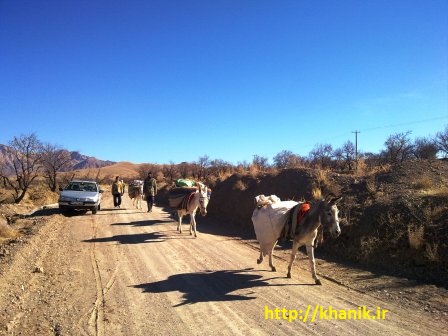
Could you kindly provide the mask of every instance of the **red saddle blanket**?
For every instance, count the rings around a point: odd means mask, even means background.
[[[297,215],[297,224],[299,224],[302,220],[303,218],[310,209],[310,204],[307,202],[301,204]]]

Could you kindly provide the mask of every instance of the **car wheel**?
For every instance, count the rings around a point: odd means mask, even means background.
[[[97,207],[96,205],[92,210],[92,214],[96,214],[99,209],[98,205]]]

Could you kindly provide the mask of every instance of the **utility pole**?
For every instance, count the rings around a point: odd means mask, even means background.
[[[355,171],[357,171],[358,165],[358,133],[360,133],[360,131],[356,130],[351,133],[355,133]]]

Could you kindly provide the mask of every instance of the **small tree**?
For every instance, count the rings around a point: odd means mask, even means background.
[[[435,138],[435,143],[437,147],[438,151],[442,152],[442,154],[444,157],[448,157],[448,126],[446,126],[444,131],[442,132],[437,133],[436,137]]]
[[[210,166],[209,170],[211,175],[218,177],[223,174],[227,173],[231,173],[233,170],[233,168],[231,164],[221,159],[215,159],[210,162]]]
[[[353,170],[355,161],[355,146],[351,141],[347,141],[342,147],[343,148],[336,149],[333,153],[333,154],[336,159],[336,160],[342,168],[343,170],[348,169],[349,171]]]
[[[45,144],[43,147],[42,158],[43,156],[43,165],[44,175],[47,180],[50,190],[54,192],[56,191],[58,186],[57,175],[58,173],[67,169],[70,167],[71,157],[69,152],[57,146],[49,144]]]
[[[319,164],[322,168],[326,167],[330,167],[331,165],[333,154],[333,149],[331,145],[332,144],[318,144],[320,145],[316,145],[314,149],[310,152],[310,157],[311,161],[315,164]]]
[[[414,141],[413,152],[414,156],[418,159],[435,159],[437,155],[438,149],[436,144],[434,140],[429,139],[424,137],[422,138],[418,138]]]
[[[209,156],[205,155],[203,157],[199,157],[198,161],[197,162],[197,177],[200,181],[200,179],[205,179],[207,176],[207,170],[210,166],[211,162]]]
[[[187,177],[191,176],[192,169],[191,168],[191,164],[190,164],[187,162],[182,162],[178,165],[178,169],[181,176],[184,179],[189,178]]]
[[[385,143],[386,148],[383,152],[383,157],[389,162],[394,164],[397,163],[401,163],[407,159],[411,158],[413,151],[413,145],[409,137],[412,131],[408,131],[405,133],[397,133],[389,136]]]
[[[250,163],[245,160],[243,161],[239,161],[237,164],[236,169],[240,172],[245,172],[249,171],[250,167]]]
[[[31,186],[39,175],[39,173],[42,168],[43,159],[42,150],[42,144],[34,133],[27,135],[22,135],[19,137],[15,137],[9,142],[9,146],[6,149],[7,154],[11,157],[15,180],[10,176],[4,174],[4,172],[0,172],[0,177],[2,177],[5,183],[15,191],[13,197],[16,204],[20,203]]]
[[[171,180],[172,182],[178,173],[176,166],[173,161],[170,161],[169,164],[164,165],[162,169],[163,171],[164,176],[165,176]]]
[[[268,162],[268,158],[257,155],[254,155],[252,163],[252,166],[256,167],[257,169],[261,171],[265,171],[269,166]]]

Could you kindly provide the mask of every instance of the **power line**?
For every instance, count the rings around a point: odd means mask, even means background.
[[[366,132],[374,130],[390,128],[395,127],[407,126],[410,125],[433,121],[448,119],[448,116],[441,116],[443,117],[438,117],[420,120],[416,121],[412,121],[398,124],[393,124],[381,126],[374,127],[366,129],[363,129],[362,132]]]
[[[433,121],[443,120],[447,120],[448,119],[448,115],[444,115],[446,116],[441,116],[430,118],[418,120],[410,121],[402,123],[377,126],[369,128],[358,130],[354,132],[353,131],[351,132],[356,134],[360,133],[364,133],[377,130],[390,128],[399,127],[417,124]],[[322,139],[321,142],[326,143],[326,142],[330,142],[334,140],[339,138],[346,137],[348,132],[347,132],[336,135],[332,136],[331,136],[325,139]],[[304,147],[312,146],[313,144],[309,143],[310,144],[304,144]],[[315,143],[314,143],[315,146],[317,144]]]

